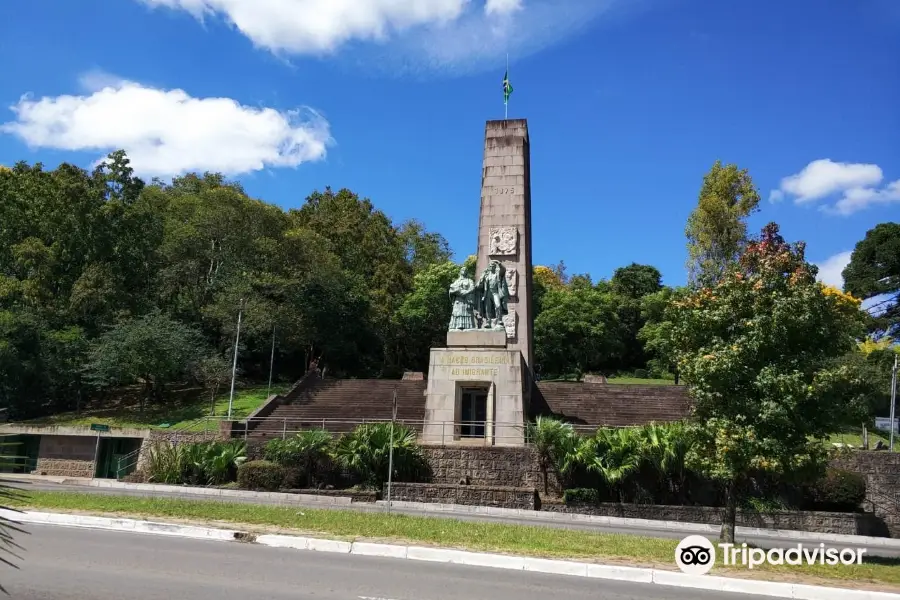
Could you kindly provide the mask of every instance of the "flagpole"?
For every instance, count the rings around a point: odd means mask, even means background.
[[[508,96],[504,93],[505,97],[504,105],[505,115],[504,120],[508,120]],[[506,59],[506,72],[507,82],[509,79],[508,77],[509,73],[509,56],[507,52]]]

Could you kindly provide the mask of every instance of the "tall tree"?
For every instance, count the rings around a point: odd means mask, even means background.
[[[865,299],[883,295],[887,296],[881,303],[874,326],[890,334],[900,332],[900,223],[887,222],[878,225],[867,232],[863,240],[858,242],[851,256],[850,262],[843,272],[845,290],[857,297]]]
[[[715,284],[725,273],[730,265],[736,261],[747,240],[746,218],[758,210],[760,197],[747,170],[738,168],[735,164],[723,165],[718,159],[704,178],[697,206],[689,217],[685,232],[688,240],[688,270],[691,284],[696,287]]]
[[[613,291],[623,296],[637,300],[662,290],[662,276],[658,269],[650,265],[641,265],[633,262],[630,265],[616,269],[611,280]]]
[[[541,377],[548,377],[595,371],[609,372],[618,366],[617,362],[622,350],[622,342],[619,335],[618,304],[617,297],[603,285],[592,286],[586,276],[576,276],[565,286],[551,288],[544,293],[541,312],[535,319],[534,330],[536,356],[535,361],[540,367]]]
[[[843,365],[835,366],[829,363],[853,349],[863,324],[858,300],[815,281],[815,268],[805,261],[803,244],[789,245],[780,237],[776,224],[769,224],[741,256],[739,266],[728,271],[715,286],[703,288],[669,306],[671,343],[677,362],[694,398],[692,462],[700,471],[721,483],[726,496],[721,538],[733,543],[736,513],[750,475],[755,472],[774,472],[788,475],[811,474],[824,466],[824,438],[841,426],[860,423],[866,408],[867,388],[858,373]]]
[[[653,266],[633,264],[616,269],[610,283],[610,288],[618,297],[618,315],[622,352],[619,358],[619,369],[630,372],[646,366],[648,356],[644,344],[638,337],[639,332],[646,322],[642,312],[642,299],[646,296],[659,292],[662,288],[660,271]]]

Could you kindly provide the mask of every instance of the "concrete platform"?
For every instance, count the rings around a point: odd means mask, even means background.
[[[447,346],[455,348],[507,348],[507,335],[505,329],[499,330],[482,329],[480,330],[448,331],[447,336]]]

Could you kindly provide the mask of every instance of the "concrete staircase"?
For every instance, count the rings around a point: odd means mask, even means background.
[[[398,395],[398,419],[421,433],[425,412],[426,381],[365,379],[316,380],[292,390],[266,417],[249,420],[246,439],[268,439],[289,436],[306,429],[322,428],[337,434],[350,431],[363,422],[386,421],[391,420],[392,396],[396,387]],[[691,401],[684,386],[594,384],[579,382],[538,382],[532,395],[532,416],[542,415],[553,416],[586,428],[602,426],[625,426],[678,420],[688,415]]]
[[[264,419],[250,421],[247,434],[247,439],[269,439],[286,435],[292,435],[298,431],[315,428],[324,428],[333,433],[343,433],[352,430],[364,421],[391,421],[392,398],[395,387],[398,395],[398,421],[403,421],[420,432],[424,418],[426,381],[376,380],[349,379],[341,380],[320,380],[295,394],[291,394]]]
[[[687,388],[683,386],[663,385],[596,384],[579,382],[538,382],[532,396],[531,410],[532,416],[553,416],[580,426],[592,427],[642,425],[652,421],[661,422],[675,421],[688,416],[691,406]]]

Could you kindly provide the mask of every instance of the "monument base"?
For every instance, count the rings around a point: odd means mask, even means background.
[[[447,347],[492,348],[501,348],[505,349],[507,346],[507,335],[505,330],[489,329],[478,329],[474,330],[468,330],[448,331],[447,336]]]
[[[425,444],[497,446],[524,446],[527,407],[530,394],[525,392],[528,383],[526,363],[520,351],[505,349],[505,332],[483,331],[449,332],[448,339],[454,334],[466,335],[472,333],[476,336],[454,338],[467,340],[465,346],[432,349],[430,357],[423,432],[420,441]],[[488,334],[492,339],[495,332],[503,336],[503,347],[472,347],[468,344],[478,335]]]

